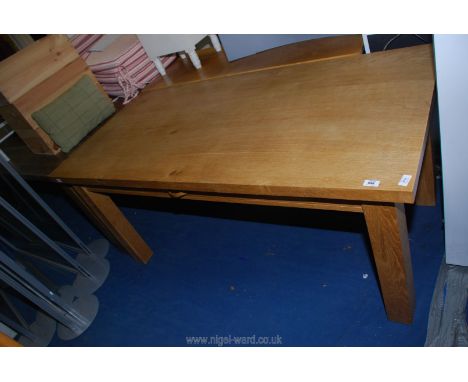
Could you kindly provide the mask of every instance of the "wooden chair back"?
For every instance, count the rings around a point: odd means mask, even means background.
[[[107,95],[102,87],[97,81],[85,62],[79,55],[65,35],[48,35],[0,62],[0,113],[10,126],[26,144],[33,153],[40,154],[50,154],[55,155],[59,153],[60,149],[53,141],[39,126],[30,115],[52,101],[75,83],[85,74],[89,75],[95,82],[100,90]]]

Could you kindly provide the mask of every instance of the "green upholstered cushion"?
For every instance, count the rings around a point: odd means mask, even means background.
[[[62,151],[68,152],[82,140],[86,135],[103,121],[115,112],[115,108],[111,100],[100,91],[89,76],[84,75],[77,83],[50,103],[32,114],[33,118],[45,132],[47,132],[54,142],[61,147]]]

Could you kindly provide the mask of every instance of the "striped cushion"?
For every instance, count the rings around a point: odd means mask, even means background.
[[[87,53],[88,49],[92,47],[103,35],[101,34],[92,35],[90,34],[86,34],[82,35],[77,35],[73,36],[70,40],[72,44],[78,52],[81,55]]]
[[[97,51],[89,52],[89,50],[99,39],[89,36],[102,36],[100,35],[79,35],[89,37],[74,37],[81,55],[86,61],[98,81],[102,84],[105,91],[111,96],[124,97],[124,104],[134,98],[145,85],[152,81],[160,75],[153,62],[148,56],[136,35],[123,35],[119,37],[102,51]],[[169,66],[176,58],[176,54],[160,58],[165,67]],[[93,41],[92,45],[89,41]],[[86,45],[86,49],[82,48]]]

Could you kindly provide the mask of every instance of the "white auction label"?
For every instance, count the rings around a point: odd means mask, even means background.
[[[400,180],[398,184],[400,186],[404,186],[404,187],[408,186],[409,183],[412,177],[411,175],[403,175]]]
[[[380,180],[373,180],[367,179],[363,181],[363,186],[370,187],[379,187],[380,183]]]

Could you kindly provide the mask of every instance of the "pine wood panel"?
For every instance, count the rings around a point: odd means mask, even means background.
[[[85,74],[92,78],[103,94],[107,95],[86,64],[71,45],[66,36],[60,35],[48,35],[13,55],[0,63],[0,113],[26,144],[32,152],[39,154],[50,154],[57,155],[61,150],[47,134],[43,131],[32,117],[31,114],[52,101],[67,90]]]
[[[79,57],[78,53],[69,42],[65,35],[48,35],[4,60],[0,62],[0,92],[11,104],[31,89]]]
[[[95,83],[98,89],[107,97],[108,97],[101,85],[96,79],[94,75],[89,69],[85,61],[80,58],[78,58],[65,67],[56,72],[49,78],[39,84],[24,95],[18,98],[14,105],[25,115],[30,115],[51,102],[70,88],[84,75],[89,76],[91,80]],[[28,122],[35,123],[31,116]]]
[[[50,176],[66,182],[88,185],[108,185],[139,188],[260,195],[306,197],[413,203],[423,154],[427,123],[434,86],[432,47],[427,45],[334,60],[307,63],[148,91],[125,108],[71,154]],[[364,179],[379,179],[380,188],[363,187]],[[397,186],[403,174],[413,175],[408,187]]]
[[[397,204],[393,206],[383,205],[363,205],[363,209],[369,234],[380,283],[382,293],[388,318],[394,321],[405,323],[411,323],[412,321],[415,301],[411,260],[404,205]]]
[[[58,146],[53,141],[32,119],[30,115],[23,115],[14,104],[7,104],[7,105],[0,107],[0,114],[8,124],[18,135],[31,151],[37,154],[57,154],[60,150]],[[33,126],[29,121],[33,121]]]
[[[50,137],[41,128],[32,117],[33,113],[51,102],[73,86],[84,75],[89,76],[104,95],[108,97],[101,85],[97,80],[84,61],[79,56],[78,58],[39,84],[17,99],[14,104],[15,113],[15,120],[8,122],[33,152],[40,153],[57,154],[61,150]],[[9,114],[4,118],[8,120]],[[24,120],[23,124],[20,119]]]
[[[4,152],[11,160],[12,163],[21,175],[27,179],[35,179],[43,181],[50,172],[57,167],[64,158],[65,154],[61,153],[57,155],[41,155],[33,154],[19,137],[15,134],[2,143],[1,148]]]

